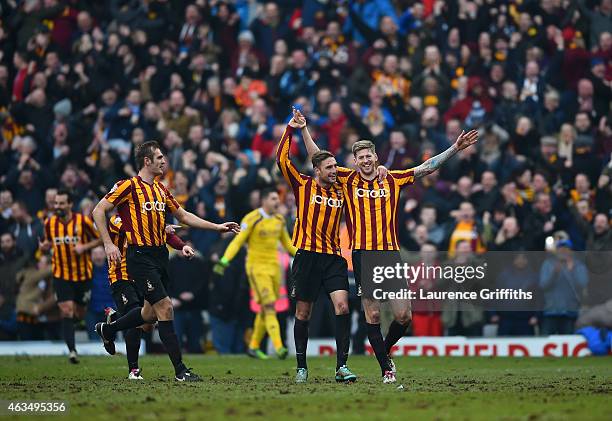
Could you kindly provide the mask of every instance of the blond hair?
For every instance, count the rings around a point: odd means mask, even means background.
[[[372,153],[375,153],[375,147],[374,143],[368,140],[359,140],[352,145],[352,151],[353,155],[355,155],[360,151],[365,149],[369,149]]]

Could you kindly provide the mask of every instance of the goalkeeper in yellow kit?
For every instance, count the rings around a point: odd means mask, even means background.
[[[247,244],[246,270],[250,286],[261,309],[255,318],[253,332],[247,352],[249,356],[260,359],[266,359],[270,358],[260,349],[260,344],[267,331],[279,358],[284,359],[289,351],[284,347],[281,337],[280,328],[275,309],[275,302],[279,297],[281,270],[277,252],[279,240],[292,257],[298,250],[293,246],[287,230],[284,217],[278,213],[280,202],[279,193],[273,189],[264,189],[261,194],[262,206],[247,214],[242,220],[240,232],[228,246],[223,256],[213,270],[221,276],[225,269],[243,245]]]

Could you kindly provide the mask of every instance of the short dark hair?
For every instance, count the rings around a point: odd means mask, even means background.
[[[18,200],[13,202],[13,205],[17,205],[18,206],[27,213],[29,214],[29,211],[25,202],[21,200]]]
[[[311,159],[312,164],[313,168],[317,168],[321,165],[323,161],[329,158],[334,158],[334,155],[330,152],[325,150],[321,150],[314,153]]]
[[[261,200],[263,200],[267,198],[270,195],[274,193],[278,193],[278,190],[274,188],[270,187],[265,187],[261,192],[260,196]]]
[[[61,188],[57,190],[56,196],[62,195],[66,195],[67,197],[68,203],[74,203],[74,197],[73,193],[69,190],[65,188]]]
[[[159,143],[156,141],[148,141],[143,143],[136,148],[135,157],[137,167],[138,171],[144,167],[144,162],[145,158],[149,158],[152,162],[154,158],[154,149],[161,149]]]
[[[2,232],[0,235],[0,237],[7,235],[14,241],[16,240],[15,234],[13,232],[7,231],[6,232]]]

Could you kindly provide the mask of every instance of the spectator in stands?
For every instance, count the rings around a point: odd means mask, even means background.
[[[51,276],[52,272],[49,257],[43,255],[38,262],[32,261],[29,266],[20,271],[17,275],[17,281],[19,288],[16,301],[17,335],[20,340],[58,339],[60,337],[46,334],[49,329],[49,323],[57,322],[59,315],[55,296],[53,290]]]
[[[544,250],[545,239],[552,234],[555,230],[559,229],[557,218],[553,212],[550,194],[546,193],[540,193],[536,195],[533,206],[534,210],[525,221],[524,230],[529,239],[529,247],[533,250]]]
[[[573,243],[569,240],[560,240],[556,245],[556,252],[544,262],[540,270],[539,285],[544,295],[544,305],[541,331],[542,335],[563,334],[572,334],[574,330],[574,325],[577,318],[581,303],[582,293],[589,282],[587,268],[579,259],[575,258],[572,249]]]
[[[7,232],[8,228],[12,222],[12,214],[13,196],[10,190],[2,190],[0,193],[0,228],[2,233]]]
[[[26,206],[23,202],[17,201],[12,206],[12,215],[14,222],[9,228],[9,232],[12,233],[15,239],[17,249],[21,250],[27,257],[33,257],[38,247],[38,240],[44,237],[42,222],[38,219],[34,218],[30,215]]]
[[[95,333],[95,323],[106,320],[105,308],[116,308],[113,300],[109,286],[108,267],[106,256],[103,247],[99,246],[91,250],[91,254],[93,267],[93,272],[92,283],[89,302],[87,306],[87,312],[85,318],[87,329],[87,333],[90,340],[98,340],[99,338]]]
[[[198,253],[192,258],[187,260],[175,253],[170,258],[168,267],[169,275],[173,281],[169,287],[168,292],[173,304],[175,317],[174,321],[176,332],[180,342],[186,344],[185,349],[190,353],[203,353],[201,342],[205,335],[202,311],[207,308],[208,290],[206,281],[211,275],[211,267]],[[193,245],[187,242],[188,247]]]
[[[165,130],[175,131],[180,138],[186,139],[188,135],[190,126],[198,124],[201,120],[198,111],[190,107],[185,107],[185,98],[183,93],[178,89],[172,91],[169,98],[169,111],[163,114]]]
[[[498,325],[497,336],[533,336],[535,332],[534,329],[538,322],[532,303],[523,306],[518,302],[499,302],[499,308],[494,309],[499,311],[495,311],[491,319],[492,322]],[[531,292],[537,297],[538,276],[529,263],[528,256],[523,252],[506,253],[502,255],[511,258],[511,262],[505,262],[504,266],[495,282],[496,287],[502,289],[512,289],[516,290],[521,289],[525,292]]]
[[[236,353],[244,353],[246,349],[245,335],[246,327],[251,324],[252,315],[248,309],[249,288],[245,270],[246,251],[242,248],[225,271],[223,276],[213,275],[210,282],[209,311],[211,322],[212,339],[214,348],[221,354]],[[225,236],[216,243],[211,250],[211,262],[217,262],[231,240],[230,236]]]
[[[29,257],[16,247],[15,237],[10,233],[5,233],[0,236],[0,273],[3,273],[0,277],[0,339],[13,338],[17,332],[17,325],[15,307],[17,288],[17,274],[27,263]]]
[[[481,336],[482,332],[482,327],[485,320],[483,311],[478,305],[466,300],[445,300],[442,304],[442,321],[448,336]],[[456,252],[454,258],[446,264],[456,266],[477,265],[472,248],[473,241],[461,240],[456,243]],[[444,290],[449,291],[462,289],[462,283],[457,283],[454,279],[447,282],[440,287]],[[466,288],[473,289],[475,285],[471,285]]]
[[[421,223],[427,230],[427,237],[428,241],[432,243],[437,247],[438,247],[443,243],[445,234],[444,227],[437,223],[437,209],[433,204],[429,203],[424,203],[421,207],[419,215],[419,219]]]
[[[503,222],[501,228],[496,235],[492,249],[498,251],[512,251],[519,250],[524,247],[525,241],[520,232],[520,226],[516,217],[506,217]],[[518,262],[521,264],[524,262]]]
[[[414,300],[412,303],[412,326],[413,336],[443,336],[443,329],[441,317],[441,302],[432,300]],[[430,242],[426,242],[421,246],[419,256],[421,261],[416,264],[422,263],[425,267],[437,268],[440,264],[438,259],[436,246]],[[422,276],[411,284],[411,289],[419,296],[419,289],[426,292],[436,290],[438,281],[435,277],[431,276],[434,272],[425,272],[425,276]]]
[[[475,219],[475,212],[474,207],[471,202],[465,201],[459,205],[459,209],[456,211],[457,221],[450,231],[450,236],[448,242],[448,251],[450,257],[454,257],[459,243],[464,241],[468,242],[471,251],[478,253],[482,253],[486,250],[482,237],[482,228]]]

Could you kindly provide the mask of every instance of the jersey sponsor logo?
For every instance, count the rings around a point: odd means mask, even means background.
[[[360,188],[356,188],[355,193],[356,197],[361,198],[365,197],[368,198],[380,198],[389,197],[389,191],[386,189],[377,189],[369,190]]]
[[[70,244],[76,244],[80,243],[80,236],[59,236],[53,238],[53,242],[55,245]]]
[[[316,194],[311,196],[311,200],[310,203],[313,204],[320,204],[324,206],[328,206],[337,208],[341,208],[343,205],[343,201],[344,200],[340,199],[331,198]]]
[[[165,210],[165,206],[166,206],[165,202],[155,201],[150,201],[142,203],[142,213],[144,213],[155,210],[156,211],[160,212],[164,212]]]
[[[147,280],[147,291],[150,292],[154,290],[154,288],[150,280]]]
[[[128,304],[128,300],[126,296],[122,293],[121,296],[123,304],[126,305]]]

